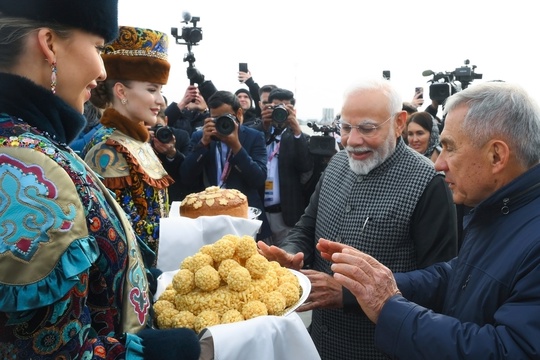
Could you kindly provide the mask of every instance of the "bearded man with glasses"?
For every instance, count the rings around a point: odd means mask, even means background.
[[[435,171],[433,162],[408,147],[401,138],[407,115],[402,109],[402,99],[389,80],[362,81],[347,91],[339,124],[344,149],[333,156],[320,180],[305,212],[279,248],[259,242],[260,251],[270,260],[275,260],[290,268],[299,269],[310,279],[312,287],[309,297],[299,311],[313,310],[310,333],[322,359],[386,359],[374,346],[374,325],[360,309],[355,297],[333,279],[329,262],[321,257],[315,246],[320,238],[341,242],[367,253],[386,265],[394,272],[408,271],[451,259],[457,255],[457,231],[455,207],[443,174]]]

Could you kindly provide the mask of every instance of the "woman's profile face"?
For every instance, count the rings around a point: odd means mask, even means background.
[[[420,153],[423,154],[427,151],[428,146],[430,137],[430,132],[418,124],[413,122],[410,122],[407,127],[407,134],[408,144],[411,148]]]
[[[72,36],[67,39],[62,39],[58,41],[58,45],[56,53],[57,69],[57,81],[56,94],[75,109],[83,113],[84,103],[89,100],[90,96],[91,90],[97,86],[97,81],[103,81],[106,77],[106,71],[100,53],[104,45],[104,39],[99,36],[78,30],[73,30]]]
[[[165,106],[165,102],[161,93],[162,89],[162,85],[148,82],[138,81],[130,81],[128,86],[124,87],[126,104],[122,105],[121,113],[136,122],[142,122],[148,126],[156,126],[158,114],[161,108]]]

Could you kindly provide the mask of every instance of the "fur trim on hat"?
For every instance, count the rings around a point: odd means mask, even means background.
[[[169,74],[170,66],[168,61],[160,59],[148,57],[133,57],[122,55],[112,55],[102,54],[108,79],[121,80],[127,80],[142,81],[164,85],[167,83]]]
[[[66,26],[84,30],[101,36],[108,42],[116,38],[118,33],[118,0],[12,0],[2,0],[0,3],[0,12],[8,16],[24,18],[47,23],[57,23]]]

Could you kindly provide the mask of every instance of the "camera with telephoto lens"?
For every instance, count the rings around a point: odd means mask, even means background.
[[[230,114],[225,114],[214,119],[216,131],[220,134],[224,136],[226,136],[232,133],[235,129],[235,124],[239,122],[238,121],[236,117],[234,115]]]
[[[482,74],[475,72],[477,65],[468,66],[470,62],[468,59],[464,61],[465,65],[455,69],[455,71],[447,72],[440,72],[436,73],[431,70],[427,70],[422,73],[423,76],[432,76],[432,79],[427,82],[430,82],[429,93],[430,99],[442,103],[450,96],[468,87],[473,80],[478,79],[482,79]]]
[[[271,107],[273,108],[272,115],[272,119],[275,123],[280,124],[285,123],[288,117],[289,113],[289,112],[286,106],[282,104],[281,104]]]
[[[159,124],[154,127],[150,129],[154,132],[154,137],[160,141],[162,143],[168,143],[173,140],[173,132],[171,128],[165,125],[163,125]]]

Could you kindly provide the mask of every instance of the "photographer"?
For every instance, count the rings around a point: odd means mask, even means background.
[[[258,192],[264,185],[267,174],[266,162],[267,156],[263,134],[258,131],[242,125],[243,119],[243,111],[237,98],[233,93],[226,91],[217,91],[208,101],[211,117],[205,119],[203,128],[194,132],[191,137],[190,150],[181,166],[181,180],[184,185],[195,185],[199,191],[209,186],[217,186],[230,189],[237,189],[247,196],[249,206],[264,210],[262,200]],[[260,218],[263,222],[262,226],[257,238],[264,239],[270,236],[270,231],[266,217],[263,211]]]
[[[168,174],[173,178],[175,182],[169,186],[169,204],[173,201],[181,201],[185,196],[191,192],[187,187],[182,185],[180,179],[180,168],[182,163],[189,148],[189,143],[190,137],[187,131],[167,126],[167,118],[163,111],[160,111],[157,117],[157,123],[155,127],[149,128],[150,137],[150,141],[153,148]]]
[[[265,208],[272,233],[271,245],[279,245],[303,213],[307,202],[302,181],[302,174],[309,172],[313,169],[313,159],[309,152],[308,137],[302,130],[296,117],[295,102],[294,94],[287,89],[275,88],[269,94],[266,102],[266,94],[261,94],[261,103],[269,102],[266,106],[262,107],[262,122],[257,128],[265,133],[268,156],[267,161],[268,172],[264,189],[264,202]]]
[[[199,127],[201,127],[209,114],[207,105],[197,86],[193,85],[189,85],[186,89],[184,96],[178,103],[173,102],[165,109],[165,114],[169,120],[169,125],[175,128],[185,130],[190,135]]]

